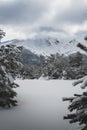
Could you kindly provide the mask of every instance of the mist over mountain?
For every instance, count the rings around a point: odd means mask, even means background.
[[[76,38],[78,39],[61,40],[60,38],[55,38],[49,37],[49,38],[47,37],[43,38],[39,37],[41,38],[28,39],[22,40],[17,39],[13,39],[8,41],[2,42],[1,45],[13,44],[19,46],[19,45],[22,46],[28,50],[29,50],[34,53],[38,55],[50,56],[48,55],[57,53],[67,55],[75,53],[79,51],[79,52],[84,53],[82,50],[77,47],[77,45],[79,42],[85,45],[87,45],[87,41],[83,39],[85,38],[83,37],[82,39],[78,38],[80,39]]]

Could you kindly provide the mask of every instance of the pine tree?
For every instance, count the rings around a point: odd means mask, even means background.
[[[63,98],[63,101],[70,101],[70,104],[68,108],[70,112],[74,111],[74,113],[69,114],[66,116],[64,116],[64,119],[69,119],[70,120],[70,124],[71,123],[79,122],[79,125],[83,126],[81,128],[81,130],[87,130],[87,92],[83,92],[82,94],[74,94],[74,96],[69,98]],[[84,77],[79,79],[74,82],[73,85],[75,86],[80,83],[81,83],[81,88],[83,89],[87,87],[87,76]],[[87,47],[86,47],[80,43],[78,43],[77,47],[78,45],[78,47],[86,52],[87,52]]]
[[[19,61],[20,54],[22,50],[22,47],[17,47],[14,45],[9,45],[5,46],[1,46],[0,49],[0,106],[3,107],[7,107],[16,106],[17,104],[17,100],[16,102],[15,98],[17,94],[13,89],[14,88],[18,87],[18,85],[14,83],[14,80],[15,78],[18,74],[22,66],[22,65]]]

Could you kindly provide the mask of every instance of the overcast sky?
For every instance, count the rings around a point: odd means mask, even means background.
[[[79,35],[87,31],[87,0],[0,0],[0,28],[5,30],[7,34],[6,37],[6,39],[19,38],[21,39],[26,38],[30,38],[42,35],[40,36],[56,36],[63,37],[70,36],[70,37],[78,34]]]

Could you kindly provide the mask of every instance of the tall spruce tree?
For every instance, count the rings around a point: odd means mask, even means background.
[[[87,130],[87,92],[83,92],[82,94],[74,94],[74,96],[69,98],[63,98],[63,101],[70,101],[70,104],[68,108],[70,112],[75,111],[73,113],[69,114],[66,116],[64,116],[64,119],[69,119],[70,120],[70,124],[71,123],[79,122],[79,125],[83,126],[81,128],[81,130]],[[81,88],[83,89],[87,87],[87,76],[86,76],[82,78],[77,80],[73,83],[73,86],[75,86],[80,83],[81,83]],[[87,52],[87,47],[83,45],[80,43],[78,43],[77,47],[78,45],[78,47],[86,52]]]
[[[17,94],[17,93],[12,89],[17,87],[19,86],[15,83],[14,82],[15,77],[17,76],[22,66],[22,65],[19,61],[20,54],[22,50],[22,47],[17,47],[14,45],[8,45],[4,46],[1,46],[0,49],[0,106],[3,107],[7,107],[16,106],[17,104],[17,100],[16,102],[15,98]]]

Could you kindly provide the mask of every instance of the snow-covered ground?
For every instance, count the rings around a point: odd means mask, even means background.
[[[6,109],[1,109],[0,112],[0,130],[77,130],[78,129],[78,125],[72,124],[72,125],[68,123],[68,121],[63,120],[63,116],[67,114],[68,112],[67,107],[69,103],[67,102],[62,102],[62,97],[66,97],[71,96],[75,93],[82,93],[82,89],[81,91],[80,87],[72,87],[72,81],[56,80],[16,80],[16,81],[20,86],[20,87],[16,89],[16,90],[18,94],[17,101],[18,99],[19,104],[17,107],[10,109],[4,110]]]

